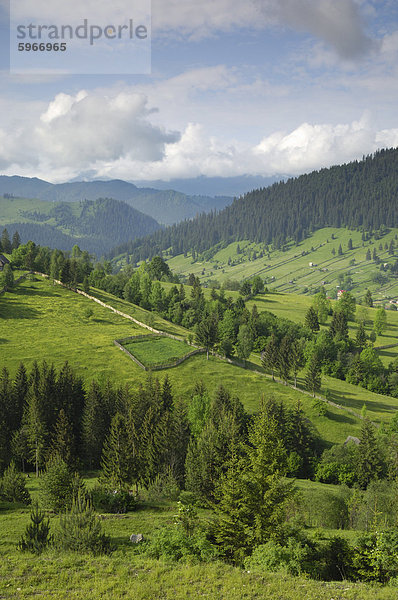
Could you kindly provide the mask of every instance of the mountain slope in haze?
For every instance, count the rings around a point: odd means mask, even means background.
[[[149,234],[154,232],[161,227],[154,219],[138,211],[122,201],[111,199],[86,200],[72,203],[60,202],[53,203],[37,200],[10,198],[1,198],[0,203],[0,223],[5,226],[11,236],[17,229],[24,243],[30,239],[41,245],[46,245],[64,250],[69,250],[77,243],[82,249],[100,255],[105,254],[115,243],[121,243],[133,237],[141,236],[144,231]]]
[[[30,198],[36,198],[47,201],[75,202],[86,199],[93,200],[100,198],[111,198],[125,202],[134,208],[150,216],[159,223],[169,225],[215,209],[220,210],[232,202],[233,198],[229,197],[189,196],[183,193],[172,190],[158,190],[150,188],[138,188],[133,184],[121,180],[77,182],[54,184],[35,178],[0,176],[0,195],[7,194],[12,194],[17,197]]]
[[[127,251],[135,261],[151,257],[171,247],[172,254],[176,255],[191,251],[202,252],[217,245],[242,240],[272,244],[279,249],[288,240],[302,241],[311,232],[326,226],[372,229],[377,229],[381,226],[393,227],[398,225],[398,148],[380,151],[359,161],[318,171],[248,193],[220,212],[203,215],[191,221],[178,224],[159,232],[147,239],[137,240],[117,248],[112,253],[112,257]]]

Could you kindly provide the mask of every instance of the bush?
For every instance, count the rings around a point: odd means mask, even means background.
[[[310,527],[320,527],[334,529],[345,528],[348,524],[348,509],[344,489],[342,487],[339,492],[335,493],[324,490],[318,490],[304,491],[302,495],[302,510],[306,525]]]
[[[129,492],[125,490],[117,490],[111,491],[101,486],[96,486],[90,491],[90,495],[93,507],[98,511],[102,511],[108,513],[120,514],[135,510],[136,506],[136,502],[134,496]]]
[[[208,539],[204,531],[199,530],[191,535],[187,535],[182,527],[176,525],[173,527],[166,527],[156,530],[150,541],[145,548],[145,552],[149,557],[158,559],[178,561],[183,561],[193,563],[205,561],[212,561],[218,557],[218,552]]]
[[[392,580],[396,580],[398,576],[398,533],[396,529],[391,529],[365,535],[358,539],[354,552],[353,561],[356,577],[364,581],[376,581],[382,583],[386,583]]]
[[[84,485],[79,475],[71,472],[68,466],[65,462],[59,455],[54,455],[48,462],[44,473],[41,479],[40,494],[40,501],[43,507],[59,512],[70,508],[74,499],[77,495],[80,489],[83,489]]]
[[[305,574],[315,579],[332,580],[349,579],[352,575],[352,550],[346,540],[339,537],[334,537],[324,542],[314,542],[302,535],[298,537],[290,537],[284,545],[271,541],[256,548],[251,556],[245,560],[245,568],[259,568],[266,571],[281,572],[296,576]]]
[[[180,488],[170,468],[163,473],[159,473],[143,494],[145,500],[156,502],[164,499],[173,501],[177,500],[180,494]]]
[[[22,537],[18,545],[18,548],[23,551],[28,551],[33,553],[40,554],[52,541],[52,537],[50,534],[49,519],[44,520],[45,514],[39,508],[36,503],[31,512],[30,518],[32,522],[27,525],[25,533]]]
[[[343,464],[336,462],[330,462],[328,463],[320,463],[317,468],[315,476],[316,481],[331,484],[344,484],[350,486],[354,484],[356,477],[354,470],[349,467],[349,465]]]
[[[311,564],[313,560],[315,550],[313,544],[304,539],[300,540],[290,536],[285,546],[271,540],[265,544],[258,546],[250,557],[245,560],[245,568],[260,568],[260,570],[275,572],[281,572],[296,576],[307,573],[311,570]]]
[[[80,492],[77,497],[73,502],[70,511],[61,517],[59,530],[56,535],[55,546],[61,550],[81,552],[90,552],[95,555],[105,554],[109,554],[112,550],[110,538],[103,533],[100,521],[95,513],[89,500]]]
[[[17,470],[13,461],[7,469],[6,469],[0,482],[0,497],[9,502],[20,502],[27,505],[31,503],[31,498],[29,492],[26,487],[26,477]]]

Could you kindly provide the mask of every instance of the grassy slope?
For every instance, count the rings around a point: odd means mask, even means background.
[[[1,339],[1,364],[14,373],[21,360],[30,368],[34,360],[46,359],[60,366],[66,360],[87,380],[109,378],[120,383],[127,382],[136,387],[147,376],[134,362],[113,345],[113,340],[147,331],[87,299],[59,286],[53,286],[49,281],[27,281],[12,292],[0,297]],[[328,408],[328,417],[318,417],[312,407],[312,399],[308,396],[273,382],[261,375],[241,368],[212,357],[207,361],[205,356],[199,355],[189,359],[179,366],[168,371],[171,382],[177,395],[188,398],[196,382],[202,379],[212,393],[221,383],[239,397],[249,411],[256,410],[261,396],[272,396],[285,401],[287,405],[293,406],[299,401],[327,443],[341,442],[349,435],[359,434],[360,420],[338,409]],[[133,312],[139,310],[123,301],[113,299],[114,305],[125,310],[127,304]],[[84,316],[86,307],[93,307],[94,315],[89,321]],[[100,294],[108,302],[113,297]],[[376,411],[371,417],[378,418]],[[180,332],[186,331],[178,327]]]
[[[379,243],[386,244],[397,234],[398,229],[393,229],[381,239],[362,243],[360,232],[339,228],[325,228],[318,231],[297,246],[291,244],[285,252],[277,250],[255,260],[248,261],[248,250],[254,250],[258,253],[265,248],[265,244],[255,244],[248,241],[239,241],[242,254],[237,254],[237,242],[232,243],[227,247],[217,252],[210,260],[193,262],[191,256],[179,255],[168,260],[169,267],[176,273],[186,275],[192,272],[204,283],[216,279],[221,282],[227,279],[235,279],[239,281],[258,275],[267,280],[273,289],[284,292],[304,293],[326,281],[326,288],[330,294],[335,291],[339,275],[351,274],[355,287],[355,293],[358,297],[363,296],[368,287],[378,301],[398,297],[398,279],[380,287],[370,279],[373,273],[380,269],[373,261],[365,261],[366,253],[369,247],[372,253],[374,248],[383,263],[396,261],[396,257],[389,256],[386,250],[379,251]],[[347,247],[350,237],[353,242],[353,250],[349,251]],[[337,251],[341,243],[344,255],[338,256]],[[317,267],[309,267],[311,261]],[[332,251],[333,247],[337,253],[333,256]],[[309,252],[304,257],[301,252]],[[355,264],[349,265],[354,258]],[[332,233],[336,239],[332,240]]]
[[[139,553],[140,548],[132,545],[128,541],[131,533],[143,533],[148,539],[156,528],[166,525],[173,525],[176,506],[172,503],[146,504],[145,509],[123,515],[106,515],[102,522],[104,530],[111,537],[116,549],[112,556],[102,557],[70,553],[60,553],[50,550],[39,556],[22,553],[15,548],[29,521],[29,508],[0,502],[0,597],[5,599],[38,597],[59,600],[83,600],[87,598],[117,600],[123,598],[133,598],[137,600],[189,600],[199,597],[210,600],[239,600],[244,599],[295,600],[299,598],[310,600],[329,600],[338,598],[348,600],[389,600],[394,597],[394,588],[364,585],[344,582],[336,583],[324,583],[278,574],[249,571],[219,563],[193,565],[152,560]],[[298,487],[305,490],[334,487],[299,480]],[[39,482],[34,478],[29,478],[28,485],[33,498],[37,497]],[[58,517],[50,513],[50,521],[52,532],[57,528]],[[333,532],[345,536],[352,532]]]

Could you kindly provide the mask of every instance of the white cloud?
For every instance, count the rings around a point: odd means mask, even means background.
[[[202,175],[211,177],[218,176],[231,176],[248,174],[269,176],[280,174],[296,175],[313,170],[361,158],[365,154],[371,153],[382,147],[398,146],[398,129],[383,130],[379,131],[372,127],[370,116],[365,114],[359,121],[338,125],[324,124],[312,125],[305,122],[291,132],[276,132],[264,138],[255,147],[236,143],[227,143],[208,135],[199,124],[189,124],[178,142],[167,144],[164,156],[161,161],[144,163],[123,159],[112,164],[104,164],[98,175],[104,177],[117,177],[135,180],[186,178]]]
[[[48,169],[50,178],[52,169],[66,173],[72,177],[105,161],[115,161],[124,157],[142,162],[161,160],[166,144],[178,140],[178,134],[165,132],[162,128],[154,126],[149,120],[150,111],[147,106],[147,99],[144,95],[131,92],[122,92],[109,96],[81,91],[74,96],[61,93],[57,95],[44,112],[27,122],[22,120],[17,129],[12,128],[0,130],[0,165],[4,170],[13,165],[19,165],[20,169]]]

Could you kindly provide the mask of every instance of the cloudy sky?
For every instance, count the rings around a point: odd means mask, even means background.
[[[76,178],[120,178],[133,181],[144,180],[245,175],[294,175],[361,157],[383,147],[398,146],[398,1],[392,0],[202,0],[152,0],[152,69],[150,75],[17,75],[9,72],[6,0],[0,0],[2,10],[0,28],[1,71],[0,94],[0,173],[40,177],[55,183]],[[115,16],[131,9],[131,0],[96,0],[94,4],[98,20],[101,2],[114,7]],[[93,0],[70,0],[62,3],[72,14],[74,6],[87,5],[88,15]],[[48,4],[48,0],[35,0],[36,6]]]

